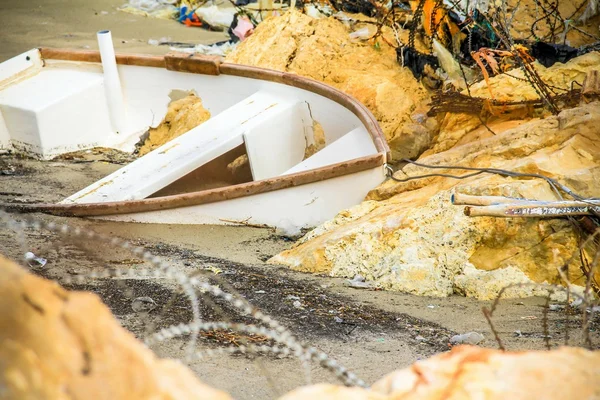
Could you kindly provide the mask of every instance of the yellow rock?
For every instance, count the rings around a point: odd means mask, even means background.
[[[454,113],[447,113],[443,119],[439,133],[434,140],[431,148],[422,154],[424,156],[442,152],[456,145],[465,143],[494,135],[481,125],[481,121],[477,115]],[[562,93],[573,86],[578,88],[582,84],[587,73],[591,71],[600,69],[600,52],[592,52],[571,60],[565,64],[557,63],[547,69],[537,62],[532,63],[535,69],[545,83],[552,86],[557,93]],[[509,72],[511,76],[504,74],[489,78],[490,86],[495,100],[504,101],[519,101],[540,99],[533,87],[522,80],[526,78],[523,71],[517,69]],[[524,123],[531,119],[531,113],[527,105],[517,108],[511,107],[510,113],[496,117],[491,117],[487,123],[492,131],[501,131]],[[484,80],[469,88],[473,97],[490,98],[488,86]],[[501,107],[497,107],[495,111],[501,112]],[[462,94],[468,94],[465,90]]]
[[[551,351],[507,352],[470,346],[457,346],[448,353],[441,354],[422,361],[417,362],[408,368],[391,373],[373,385],[372,390],[387,396],[389,400],[435,400],[439,399],[456,400],[473,400],[477,399],[496,400],[528,400],[533,399],[564,400],[576,398],[596,399],[600,397],[600,352],[594,352],[579,348],[564,347]]]
[[[326,146],[326,142],[325,137],[324,130],[319,122],[313,121],[313,134],[312,143],[308,143],[307,139],[307,145],[305,151],[304,159],[308,158],[315,154]]]
[[[423,108],[429,99],[429,95],[424,87],[416,81],[408,69],[399,66],[394,49],[380,39],[378,51],[372,42],[351,40],[344,24],[333,18],[314,19],[295,10],[278,17],[268,18],[258,26],[255,32],[226,57],[227,62],[256,66],[294,73],[327,83],[356,98],[368,107],[377,119],[385,134],[395,158],[416,157],[429,146],[432,132],[410,115]]]
[[[571,276],[581,276],[576,238],[568,221],[557,219],[536,219],[469,217],[464,214],[463,207],[450,204],[451,193],[458,192],[475,195],[496,195],[543,200],[555,200],[556,196],[545,181],[537,179],[521,179],[482,174],[462,180],[447,178],[426,178],[400,183],[389,180],[370,193],[366,202],[352,209],[342,212],[331,221],[313,230],[290,249],[272,258],[269,262],[287,265],[297,270],[350,278],[359,274],[387,289],[404,291],[421,295],[442,296],[459,293],[483,299],[494,298],[502,288],[512,283],[560,283],[558,268],[565,264],[569,265]],[[424,164],[499,168],[520,172],[538,173],[556,179],[586,197],[596,196],[600,191],[600,128],[600,108],[597,102],[563,112],[558,116],[530,122],[492,137],[454,147],[444,152],[419,159]],[[394,175],[399,178],[433,173],[430,169],[409,165]],[[546,293],[530,287],[512,288],[507,294],[510,298]],[[439,170],[435,172],[463,175],[462,171]],[[583,281],[579,279],[575,283],[582,286]]]
[[[57,284],[33,275],[0,255],[0,292],[2,296],[0,307],[0,397],[8,399],[54,400],[97,399],[119,400],[154,399],[230,399],[229,395],[202,384],[187,367],[175,360],[159,359],[130,333],[123,329],[96,295],[90,293],[66,291]]]
[[[181,98],[174,100],[170,103],[165,116],[159,127],[149,129],[149,136],[140,149],[139,155],[142,156],[196,127],[209,119],[211,115],[203,106],[201,99],[193,94],[189,94]]]

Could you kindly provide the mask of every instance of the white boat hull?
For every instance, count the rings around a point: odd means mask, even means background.
[[[164,57],[118,55],[116,59],[129,132],[115,132],[104,88],[105,81],[98,53],[42,49],[31,51],[0,65],[0,149],[13,148],[32,152],[44,160],[66,152],[101,146],[130,151],[142,132],[159,125],[165,116],[172,91],[193,91],[212,116],[207,121],[57,204],[21,206],[20,210],[35,210],[57,214],[146,223],[191,224],[244,224],[276,227],[288,232],[313,227],[332,218],[340,211],[360,203],[369,191],[385,180],[385,166],[389,153],[383,134],[371,113],[354,99],[331,87],[296,75],[220,62],[213,58],[168,55]],[[186,187],[190,174],[199,174],[203,166],[241,148],[248,157],[252,181],[214,189],[200,190]],[[321,124],[326,146],[307,158],[305,150],[316,141],[314,124]],[[43,92],[36,97],[35,88]]]
[[[335,217],[339,212],[362,202],[369,191],[381,183],[385,178],[384,167],[380,167],[315,183],[224,201],[165,210],[98,217],[107,220],[144,223],[187,224],[244,225],[268,226],[276,228],[295,236],[300,229],[315,227]]]

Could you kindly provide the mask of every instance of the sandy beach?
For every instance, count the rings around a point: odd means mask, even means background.
[[[266,260],[292,245],[293,241],[275,235],[272,230],[241,226],[181,226],[123,223],[74,218],[70,219],[33,214],[34,218],[70,224],[132,241],[161,256],[176,268],[189,274],[201,271],[216,271],[215,279],[225,282],[253,303],[285,324],[304,342],[313,344],[347,366],[369,383],[394,370],[408,365],[417,360],[448,350],[449,338],[455,334],[476,331],[484,335],[483,347],[498,347],[481,310],[491,303],[457,296],[442,298],[421,297],[400,293],[349,287],[344,279],[298,273],[285,268],[266,264]],[[209,44],[226,39],[225,34],[187,27],[173,21],[147,18],[118,11],[124,0],[69,1],[33,0],[28,2],[0,1],[0,62],[33,48],[41,46],[97,49],[95,33],[103,29],[111,29],[117,51],[160,55],[169,51],[169,47],[148,45],[148,40],[169,37],[173,41]],[[85,161],[38,161],[10,155],[0,155],[0,203],[18,203],[57,202],[121,167],[119,163],[103,158]],[[189,321],[190,312],[184,297],[168,282],[128,278],[122,285],[110,280],[90,281],[87,285],[71,287],[97,292],[124,326],[141,338],[148,328]],[[191,363],[191,367],[203,382],[228,392],[238,399],[271,399],[305,383],[298,360],[266,357],[231,356]],[[0,225],[0,253],[21,261],[24,251],[31,251],[49,262],[35,273],[60,281],[67,274],[75,275],[108,265],[137,268],[145,264],[121,250],[116,250],[106,243],[86,243],[83,251],[55,233],[25,230],[25,241],[4,225]],[[495,323],[506,347],[510,349],[541,349],[545,347],[542,323],[545,299],[503,300],[495,316]],[[548,323],[552,346],[560,346],[564,340],[565,316],[561,313],[550,313]],[[172,339],[152,348],[162,357],[182,357],[186,341]],[[149,296],[160,306],[147,317],[141,317],[131,307],[132,298]],[[224,307],[220,312],[206,302],[202,310],[206,319],[236,319],[235,313]],[[312,382],[336,382],[333,376],[314,364],[312,372]],[[231,343],[224,337],[204,337],[199,345],[209,347]],[[578,316],[570,318],[572,344],[580,344]],[[300,299],[301,307],[294,306],[295,299]]]
[[[209,31],[195,27],[187,27],[174,21],[148,17],[117,11],[126,2],[123,0],[112,0],[86,1],[34,0],[26,2],[14,2],[4,1],[0,2],[0,35],[2,42],[0,49],[0,62],[36,47],[66,47],[76,49],[97,49],[96,32],[100,30],[111,30],[116,51],[144,54],[163,54],[171,51],[168,46],[154,46],[147,43],[151,39],[171,38],[169,41],[199,44],[209,44],[229,39],[226,33]]]

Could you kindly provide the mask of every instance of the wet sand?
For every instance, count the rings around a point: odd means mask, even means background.
[[[273,235],[272,230],[247,227],[121,223],[77,218],[63,218],[34,214],[35,218],[69,224],[129,240],[160,256],[176,269],[191,274],[206,273],[218,284],[231,288],[286,326],[304,342],[318,347],[352,370],[369,383],[398,368],[404,367],[415,361],[449,349],[449,338],[454,334],[475,331],[486,336],[481,346],[498,347],[481,311],[482,307],[489,307],[491,303],[455,296],[447,298],[426,298],[401,293],[349,288],[344,279],[308,275],[264,263],[268,258],[292,245],[291,241]],[[80,162],[43,162],[0,155],[0,203],[56,202],[120,167],[108,161]],[[107,303],[120,322],[141,339],[149,329],[190,321],[191,315],[187,301],[169,281],[133,278],[123,282],[112,280],[88,280],[85,285],[72,288],[94,291]],[[47,266],[34,272],[60,282],[67,275],[83,274],[108,267],[139,268],[145,264],[125,251],[97,241],[83,243],[84,251],[57,234],[29,230],[25,232],[25,241],[19,240],[13,231],[2,226],[0,230],[0,252],[18,261],[27,250],[48,260]],[[227,390],[237,399],[272,398],[304,383],[301,366],[297,360],[270,357],[222,356],[191,363],[191,367],[205,383]],[[508,350],[545,348],[543,323],[544,299],[533,298],[522,300],[502,300],[493,320],[499,334]],[[554,348],[564,342],[565,326],[569,326],[570,344],[581,344],[581,318],[551,311],[548,315],[550,342]],[[219,303],[220,311],[203,301],[202,314],[206,320],[245,321],[225,305]],[[186,341],[173,339],[152,347],[160,356],[183,357]],[[135,313],[131,306],[132,298],[149,295],[159,306],[146,317]],[[231,338],[211,336],[202,338],[199,348],[209,348],[218,345],[232,345]],[[314,364],[311,371],[313,382],[335,382],[335,378]],[[600,342],[598,317],[592,335],[595,344]]]
[[[20,54],[35,47],[49,47],[97,50],[96,32],[105,29],[111,30],[116,51],[143,54],[164,54],[171,51],[168,46],[155,46],[148,44],[148,40],[153,39],[158,40],[163,37],[170,37],[171,41],[198,44],[209,44],[230,39],[226,33],[209,31],[196,27],[188,27],[175,21],[146,17],[118,11],[117,8],[125,4],[127,0],[47,0],[13,1],[2,0],[0,4],[0,36],[2,44],[0,48],[0,62]]]
[[[263,262],[271,256],[292,245],[290,241],[274,236],[272,230],[247,227],[139,224],[53,217],[37,214],[36,218],[62,222],[130,240],[161,256],[175,268],[190,273],[205,271],[219,272],[211,278],[221,280],[290,328],[300,339],[325,351],[370,383],[388,372],[447,349],[449,336],[475,330],[486,336],[482,346],[496,347],[492,333],[480,310],[491,304],[455,296],[443,299],[420,297],[400,293],[355,289],[346,286],[345,280],[301,274]],[[222,40],[224,35],[181,25],[173,21],[151,19],[115,11],[125,0],[34,1],[25,2],[0,2],[0,62],[36,46],[96,48],[95,32],[102,29],[112,30],[117,50],[153,54],[167,53],[169,48],[147,45],[148,40],[169,37],[174,41],[204,43]],[[106,160],[90,162],[36,161],[0,154],[0,202],[57,202],[122,166]],[[107,303],[124,326],[141,338],[148,327],[190,321],[189,307],[173,285],[161,280],[130,279],[124,285],[112,280],[89,281],[82,289],[95,291]],[[271,398],[304,383],[299,362],[294,360],[260,356],[256,361],[242,355],[194,362],[191,366],[204,382],[229,391],[237,399]],[[24,243],[12,230],[0,226],[0,252],[16,260],[27,250],[49,260],[47,266],[34,272],[60,281],[67,274],[80,274],[109,265],[136,269],[144,263],[133,260],[131,255],[103,243],[86,243],[86,251],[79,250],[70,242],[53,233],[26,231]],[[543,299],[533,298],[524,300],[506,300],[501,303],[494,320],[506,347],[510,349],[544,349]],[[579,319],[554,312],[548,315],[551,346],[562,345],[566,325],[570,326],[571,343],[580,344]],[[146,318],[137,314],[131,309],[131,299],[140,296],[151,296],[159,307]],[[178,357],[183,355],[184,340],[172,340],[154,348],[161,356]],[[220,312],[205,304],[203,314],[206,319],[237,319],[236,315],[226,308]],[[315,365],[312,369],[313,382],[336,382],[332,376]],[[200,344],[203,348],[231,342],[205,336]],[[596,321],[595,344],[600,339]],[[294,306],[294,298],[300,299],[301,307]]]

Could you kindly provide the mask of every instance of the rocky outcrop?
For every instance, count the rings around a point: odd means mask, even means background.
[[[28,273],[19,266],[0,256],[0,292],[2,296],[0,307],[0,397],[8,399],[107,399],[111,400],[160,399],[230,399],[229,395],[200,383],[191,371],[178,361],[158,358],[115,320],[110,311],[93,293],[67,291],[56,284]]]
[[[534,118],[538,119],[551,115],[546,111],[533,110],[530,105],[505,107],[499,106],[490,106],[483,111],[487,114],[487,127],[482,125],[482,120],[478,114],[447,113],[441,120],[439,134],[434,138],[431,148],[424,152],[423,156],[439,153],[458,145],[471,142],[493,136],[495,132],[515,127],[529,121]],[[536,61],[532,65],[542,80],[558,94],[562,94],[574,87],[580,87],[589,71],[600,70],[600,52],[593,52],[571,60],[565,64],[557,63],[547,69]],[[470,87],[470,94],[475,97],[489,99],[493,96],[493,100],[508,102],[520,102],[528,100],[538,100],[539,96],[533,86],[528,83],[522,70],[516,69],[507,74],[498,75],[489,79],[489,84],[484,80]]]
[[[428,148],[432,135],[432,131],[423,117],[423,109],[429,98],[426,89],[416,81],[408,69],[399,66],[394,49],[381,40],[375,42],[350,39],[350,30],[341,22],[333,18],[314,19],[295,10],[282,16],[267,19],[258,26],[253,34],[238,46],[236,50],[226,57],[227,62],[256,66],[294,73],[324,82],[341,90],[356,98],[368,107],[377,119],[385,134],[394,158],[415,157]]]
[[[287,265],[297,270],[351,278],[358,274],[386,289],[398,290],[421,295],[442,296],[458,293],[482,299],[494,298],[504,286],[517,283],[561,283],[558,268],[568,264],[572,277],[581,275],[577,241],[569,222],[561,219],[532,219],[477,217],[466,217],[463,207],[451,204],[451,194],[457,192],[475,195],[494,195],[543,200],[556,200],[556,195],[544,180],[502,177],[497,175],[481,174],[462,180],[440,177],[419,179],[401,183],[390,180],[371,192],[363,204],[341,213],[335,218],[309,233],[292,248],[272,258],[269,262]],[[499,168],[519,172],[537,173],[556,179],[586,197],[596,196],[600,191],[600,129],[600,108],[598,103],[591,103],[542,120],[534,120],[487,138],[454,147],[446,151],[419,159],[423,164]],[[394,175],[397,179],[434,172],[463,175],[464,171],[428,169],[409,165]],[[530,286],[513,288],[505,294],[509,297],[520,297],[544,293]]]

